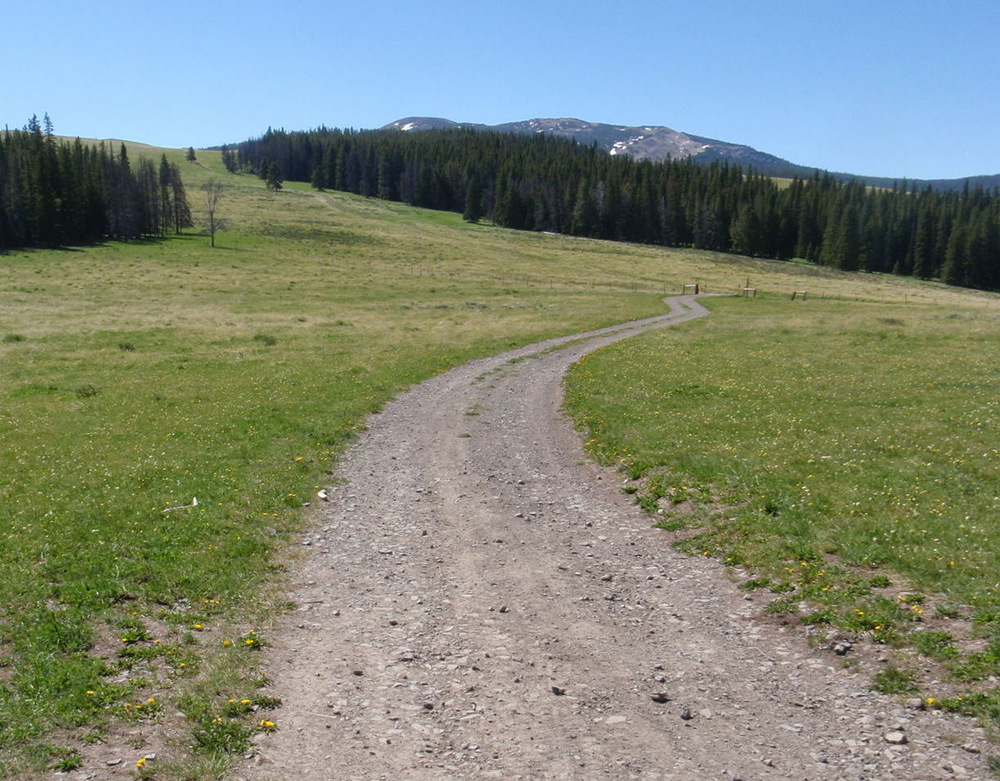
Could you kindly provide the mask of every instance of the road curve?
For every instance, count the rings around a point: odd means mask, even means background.
[[[801,633],[753,619],[761,609],[738,590],[716,562],[681,555],[619,489],[617,475],[586,460],[578,434],[560,413],[563,375],[586,353],[651,328],[678,324],[708,313],[694,297],[676,297],[663,316],[549,341],[465,365],[412,388],[371,418],[368,430],[340,461],[328,504],[302,541],[307,552],[295,574],[297,607],[266,632],[265,670],[283,706],[272,715],[278,731],[259,736],[255,754],[229,775],[235,781],[294,779],[918,779],[987,778],[982,734],[967,720],[905,707],[900,701],[872,693],[867,678],[842,668],[840,656],[807,646]]]

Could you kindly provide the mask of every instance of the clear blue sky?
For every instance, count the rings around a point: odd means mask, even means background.
[[[32,114],[49,114],[58,134],[91,138],[122,138],[161,146],[204,147],[261,135],[267,128],[378,127],[405,116],[421,115],[492,124],[538,117],[570,117],[617,124],[656,125],[751,146],[801,164],[858,174],[916,178],[947,178],[1000,173],[1000,0],[632,0],[628,2],[563,1],[353,0],[171,0],[50,0],[40,3],[0,0],[0,126],[23,127]]]

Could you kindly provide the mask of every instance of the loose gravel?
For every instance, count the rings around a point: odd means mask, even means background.
[[[586,459],[579,435],[561,413],[562,380],[568,366],[596,348],[652,328],[675,325],[708,312],[692,297],[676,297],[668,315],[532,346],[460,367],[410,390],[371,418],[368,430],[342,459],[322,513],[301,542],[307,550],[295,574],[297,607],[266,632],[265,670],[283,706],[272,715],[278,731],[258,736],[254,752],[229,777],[235,781],[314,779],[921,779],[987,778],[988,743],[974,722],[870,691],[870,675],[844,666],[844,656],[807,643],[803,630],[760,620],[762,609],[716,561],[682,555],[620,489],[620,477]]]

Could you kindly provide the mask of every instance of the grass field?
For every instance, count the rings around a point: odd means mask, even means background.
[[[996,677],[1000,675],[1000,436],[997,426],[1000,379],[1000,308],[805,301],[797,309],[788,300],[726,298],[711,303],[717,315],[705,321],[629,340],[583,360],[571,373],[568,406],[590,434],[590,448],[602,461],[620,464],[629,481],[625,487],[666,528],[680,532],[678,546],[695,555],[712,555],[742,570],[745,588],[769,590],[771,612],[793,614],[806,623],[845,630],[897,649],[893,663],[918,686],[917,671],[930,655],[943,664],[944,683],[925,693],[940,706],[977,712],[1000,725]]]
[[[696,280],[710,292],[733,292],[749,281],[763,292],[757,300],[717,299],[718,316],[596,355],[584,368],[633,378],[618,387],[619,423],[596,407],[604,396],[579,392],[601,374],[579,374],[573,404],[592,422],[607,418],[594,448],[625,463],[635,478],[661,475],[666,488],[696,488],[706,507],[721,501],[774,523],[769,535],[801,539],[801,550],[881,573],[900,571],[923,589],[944,592],[949,606],[994,599],[979,572],[993,565],[997,442],[993,437],[997,298],[982,294],[892,278],[841,274],[805,266],[507,231],[461,223],[460,217],[294,186],[272,195],[258,179],[227,175],[214,152],[188,164],[180,150],[165,150],[181,166],[194,212],[199,214],[200,184],[214,177],[226,183],[216,248],[195,231],[175,239],[0,255],[0,554],[0,712],[0,767],[8,778],[78,765],[89,744],[129,731],[137,759],[169,735],[181,765],[158,764],[157,777],[209,778],[242,746],[275,703],[259,701],[253,653],[267,642],[259,627],[282,603],[282,563],[338,453],[370,413],[406,386],[472,358],[535,340],[658,313],[662,296]],[[875,501],[927,518],[928,540],[894,530],[906,543],[871,542],[821,524],[824,511],[846,512],[874,537],[901,527]],[[766,573],[771,563],[720,531],[703,546]],[[881,484],[870,466],[884,453],[898,482]],[[844,409],[855,395],[868,398],[863,426]],[[803,483],[817,499],[818,511],[803,510]],[[130,145],[132,159],[165,151]],[[968,534],[958,534],[955,511],[967,516]],[[807,302],[786,300],[795,289],[809,291]],[[876,386],[875,368],[898,385]],[[643,402],[670,400],[670,412]]]

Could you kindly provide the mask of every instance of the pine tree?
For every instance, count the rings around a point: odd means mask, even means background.
[[[935,240],[934,222],[929,210],[926,206],[919,214],[913,244],[913,250],[912,275],[922,279],[929,279],[934,276],[936,269],[936,264],[934,256]]]
[[[731,231],[732,248],[734,252],[750,256],[757,256],[760,252],[764,238],[762,234],[762,223],[753,204],[747,204],[740,212],[733,224]]]
[[[593,189],[588,181],[581,179],[578,189],[568,231],[573,235],[589,237],[594,237],[599,229],[599,217],[593,195]]]
[[[951,285],[963,285],[967,283],[967,229],[963,226],[952,230],[948,240],[945,255],[945,259],[942,269],[942,281]]]
[[[463,219],[468,222],[477,224],[484,215],[482,184],[477,174],[471,173],[467,182],[465,193],[465,206],[463,212]]]
[[[174,212],[173,172],[165,154],[162,154],[159,168],[160,208],[158,232],[161,236],[166,236],[169,229],[175,226],[176,222]]]
[[[325,175],[323,167],[320,164],[314,167],[310,180],[310,183],[313,188],[321,191],[325,189]]]
[[[272,161],[267,167],[265,176],[267,188],[272,191],[276,191],[282,189],[283,179],[281,169],[277,162]]]
[[[179,167],[174,163],[171,168],[172,211],[175,223],[175,233],[180,235],[184,228],[192,228],[194,224],[190,206],[182,180]]]
[[[861,241],[857,215],[848,193],[844,192],[828,218],[826,227],[823,234],[822,247],[820,253],[820,264],[847,271],[854,271],[860,268]]]

